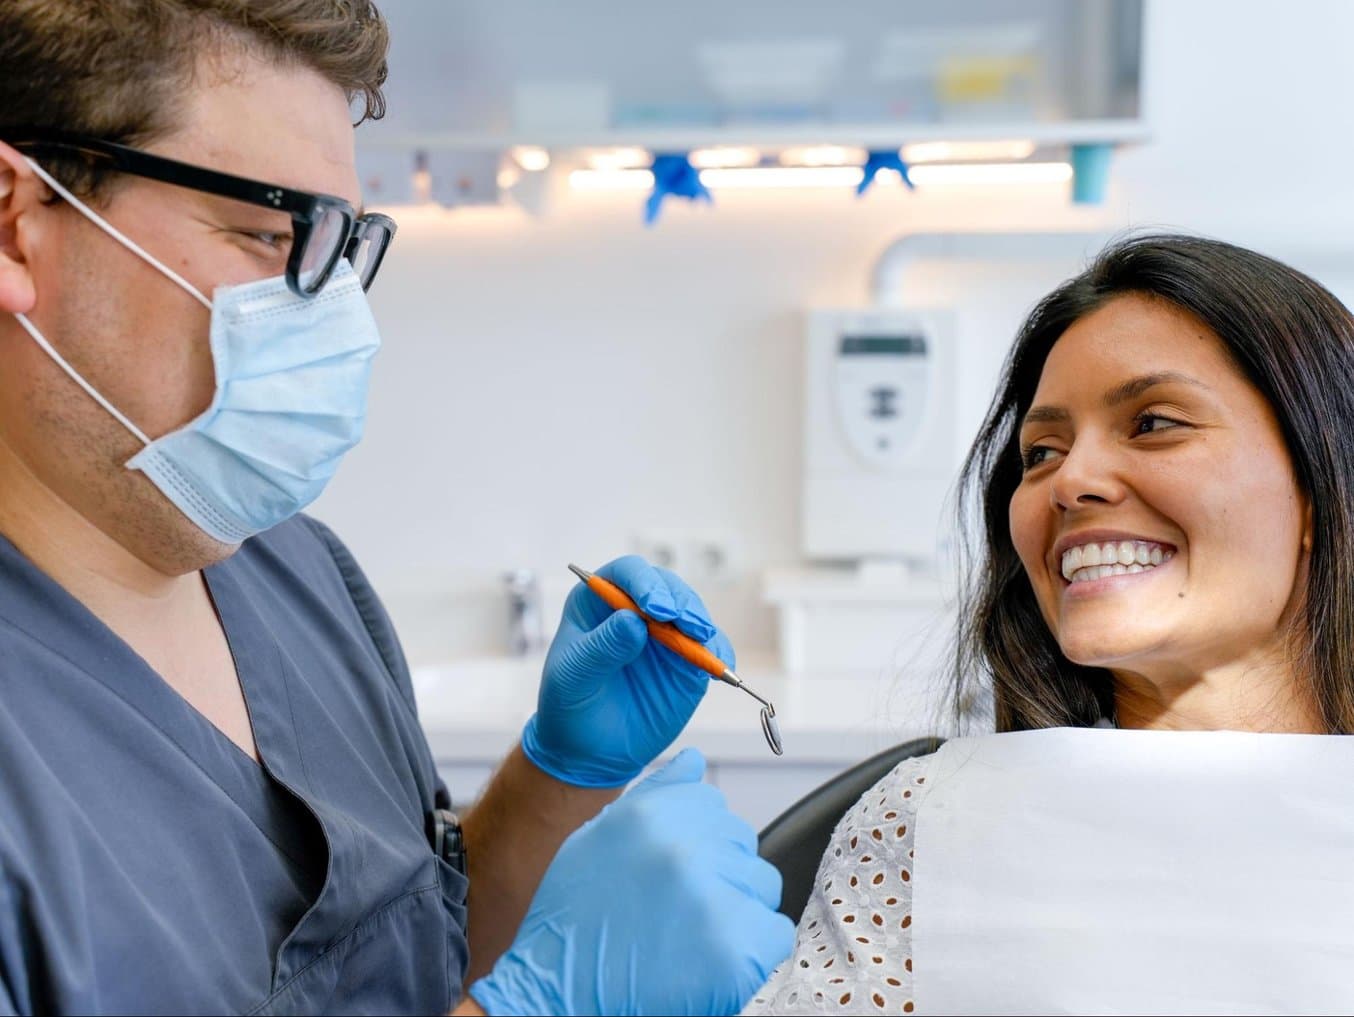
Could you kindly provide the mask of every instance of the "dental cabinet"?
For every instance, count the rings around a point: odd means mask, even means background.
[[[1140,143],[1150,136],[1143,102],[1143,0],[969,0],[937,5],[911,5],[879,0],[826,4],[803,0],[731,4],[718,0],[691,0],[677,16],[668,6],[585,0],[563,5],[542,0],[474,0],[436,5],[420,0],[388,0],[382,6],[394,37],[388,116],[359,133],[359,163],[369,201],[433,200],[449,205],[498,202],[500,188],[517,196],[517,183],[497,184],[505,168],[513,181],[578,169],[648,168],[651,154],[713,149],[725,157],[708,168],[766,165],[825,166],[822,148],[897,152],[900,146],[930,145],[930,159],[952,147],[1024,139],[1035,158],[1063,158],[1075,145],[1100,150]]]

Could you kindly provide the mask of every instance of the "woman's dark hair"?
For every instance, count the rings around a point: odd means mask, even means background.
[[[986,419],[961,469],[958,490],[965,568],[961,571],[960,618],[952,679],[957,720],[964,722],[989,692],[996,731],[1092,725],[1102,717],[1114,718],[1113,684],[1108,670],[1071,663],[1063,654],[1040,613],[1035,594],[1010,537],[1008,508],[1022,475],[1018,426],[1032,402],[1049,350],[1073,323],[1121,295],[1136,294],[1163,300],[1195,316],[1217,335],[1233,362],[1270,404],[1279,422],[1300,486],[1312,507],[1313,541],[1305,592],[1290,636],[1297,675],[1309,683],[1330,733],[1354,733],[1354,423],[1354,319],[1338,299],[1311,278],[1271,258],[1219,241],[1184,235],[1134,235],[1110,244],[1085,271],[1040,301],[1020,328]],[[981,525],[976,555],[970,524]]]

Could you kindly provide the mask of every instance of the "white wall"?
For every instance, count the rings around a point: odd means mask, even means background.
[[[835,191],[720,193],[716,208],[670,207],[656,230],[643,229],[636,194],[567,195],[539,222],[514,209],[407,214],[372,298],[386,341],[374,379],[368,435],[314,510],[351,544],[395,614],[414,663],[501,649],[504,627],[497,577],[508,567],[529,566],[564,583],[566,561],[595,564],[628,550],[642,531],[729,535],[735,542],[739,581],[706,597],[744,652],[772,646],[771,614],[760,603],[756,581],[763,567],[796,562],[801,397],[799,311],[813,304],[861,304],[872,260],[894,237],[916,231],[1107,229],[1146,223],[1190,228],[1285,255],[1336,285],[1354,218],[1353,144],[1345,112],[1354,84],[1347,47],[1354,36],[1354,5],[1334,0],[1273,4],[1219,0],[1151,2],[1146,45],[1154,141],[1116,159],[1109,201],[1097,209],[1072,208],[1060,187],[917,193],[879,189],[861,201]],[[969,361],[960,398],[968,418],[985,405],[1004,336]]]

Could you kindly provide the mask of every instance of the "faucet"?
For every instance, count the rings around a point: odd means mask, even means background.
[[[545,643],[540,585],[536,574],[532,569],[519,568],[505,573],[504,578],[509,600],[509,652],[515,656],[527,656],[544,650]]]

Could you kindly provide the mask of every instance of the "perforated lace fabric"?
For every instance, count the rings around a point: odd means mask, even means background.
[[[839,822],[819,868],[814,887],[798,926],[794,951],[744,1009],[744,1015],[787,1014],[909,1014],[914,1012],[912,957],[912,880],[915,822],[933,755],[906,760],[864,795]]]

